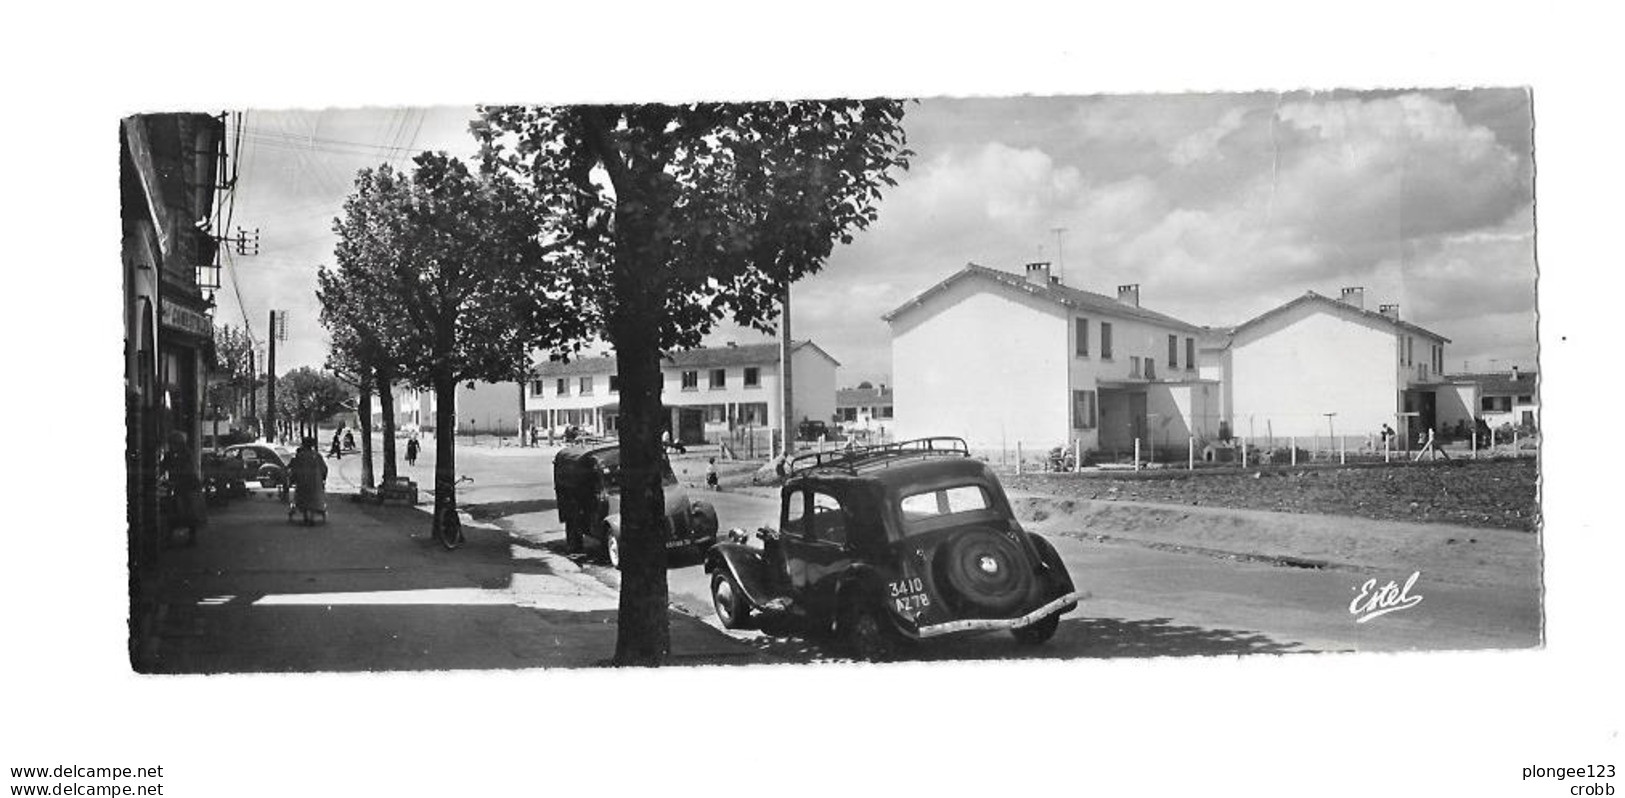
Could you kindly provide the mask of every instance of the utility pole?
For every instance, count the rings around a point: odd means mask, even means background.
[[[781,296],[780,356],[781,422],[781,456],[789,457],[792,452],[793,413],[791,351],[791,313],[790,292],[788,282]]]
[[[286,311],[269,310],[267,378],[266,437],[269,442],[276,442],[277,436],[275,402],[276,372],[276,348],[278,340],[286,340]]]

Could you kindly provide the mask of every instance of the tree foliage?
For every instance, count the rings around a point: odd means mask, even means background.
[[[455,523],[454,391],[459,382],[523,379],[531,350],[576,352],[585,336],[585,320],[565,303],[570,295],[556,284],[554,261],[541,244],[534,198],[510,177],[493,172],[475,173],[459,160],[438,152],[417,155],[410,174],[385,166],[359,172],[342,217],[336,220],[338,270],[324,271],[321,284],[324,317],[341,357],[414,387],[433,389],[437,400],[436,525]]]
[[[780,299],[789,283],[819,270],[837,242],[847,243],[876,219],[882,187],[895,185],[891,170],[907,168],[902,102],[888,100],[551,107],[485,106],[474,126],[485,171],[522,181],[530,188],[545,247],[561,267],[558,284],[616,350],[621,399],[618,425],[622,468],[622,582],[616,661],[625,664],[658,664],[670,653],[660,479],[661,433],[666,425],[661,397],[660,357],[670,349],[694,347],[722,319],[772,333]]]
[[[317,371],[307,366],[292,370],[278,378],[276,399],[278,416],[308,424],[326,421],[341,413],[349,412],[354,395],[351,387],[330,374]]]

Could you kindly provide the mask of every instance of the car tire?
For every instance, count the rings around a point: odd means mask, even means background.
[[[886,662],[895,658],[902,641],[901,636],[877,608],[859,598],[845,603],[840,609],[836,622],[837,639],[848,655],[860,661],[871,662]]]
[[[724,569],[713,574],[711,582],[711,595],[715,611],[722,626],[727,629],[747,629],[751,608],[733,575]]]
[[[1056,612],[1032,624],[1010,630],[1012,635],[1019,644],[1036,646],[1044,643],[1051,639],[1057,631],[1061,613]]]

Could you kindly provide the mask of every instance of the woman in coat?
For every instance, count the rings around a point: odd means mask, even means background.
[[[313,437],[307,437],[288,466],[294,489],[294,496],[289,508],[289,519],[292,520],[295,512],[303,512],[305,524],[310,526],[312,513],[320,513],[325,521],[326,516],[325,483],[328,469],[323,458],[318,452],[318,441]]]

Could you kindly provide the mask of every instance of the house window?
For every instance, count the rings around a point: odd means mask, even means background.
[[[1178,368],[1178,337],[1170,334],[1167,338],[1168,344],[1168,363],[1170,371]]]
[[[681,390],[690,391],[697,390],[698,382],[698,374],[697,370],[681,372]]]
[[[534,396],[539,397],[543,395],[544,387],[543,381],[539,380],[535,380],[531,382],[531,395]]]
[[[1112,325],[1107,322],[1102,322],[1100,333],[1100,357],[1104,360],[1111,360],[1113,355],[1112,348]]]
[[[846,407],[840,409],[839,413],[842,420],[849,422],[856,421],[857,419],[857,408],[853,407]]]
[[[1089,337],[1089,326],[1088,319],[1079,316],[1075,321],[1075,352],[1078,357],[1087,357],[1089,353],[1088,349]]]
[[[1135,378],[1141,377],[1141,372],[1140,357],[1136,356],[1130,356],[1130,377]]]
[[[1195,370],[1196,364],[1194,338],[1185,338],[1186,360],[1186,370]]]
[[[727,406],[722,404],[708,405],[707,415],[709,422],[718,424],[726,422],[726,412]]]
[[[760,387],[760,371],[759,367],[748,367],[744,369],[743,382],[745,388],[753,388]]]
[[[569,396],[569,391],[567,378],[558,378],[556,382],[556,396]]]
[[[1096,393],[1092,390],[1074,390],[1072,394],[1073,398],[1073,429],[1094,429],[1096,425]]]
[[[894,407],[890,405],[886,405],[879,408],[879,417],[883,419],[892,419],[893,417]]]
[[[1414,363],[1414,338],[1408,335],[1406,338],[1405,359],[1406,365],[1410,365]]]
[[[591,395],[594,391],[593,385],[594,379],[590,376],[584,376],[579,378],[579,395]]]
[[[709,371],[709,388],[713,390],[726,389],[726,369],[713,369]]]
[[[1150,358],[1145,358],[1145,379],[1155,379],[1156,377],[1154,362],[1154,359]]]
[[[619,380],[618,375],[609,375],[608,380],[608,391],[611,393],[615,393],[619,391]]]
[[[1527,405],[1532,404],[1532,395],[1519,395],[1517,398],[1517,403],[1521,405]]]

